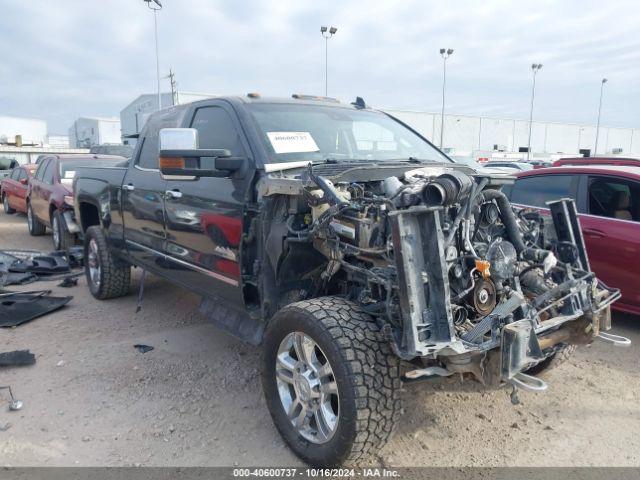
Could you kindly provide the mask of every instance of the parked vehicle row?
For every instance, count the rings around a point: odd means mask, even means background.
[[[69,155],[48,155],[40,156],[37,163],[17,166],[11,172],[0,184],[0,193],[5,213],[10,214],[17,212],[26,213],[28,232],[34,236],[45,235],[47,227],[51,229],[54,250],[63,250],[77,244],[79,229],[74,217],[72,182],[78,168],[89,165],[98,166],[110,166],[126,163],[126,159],[120,156],[67,154]]]

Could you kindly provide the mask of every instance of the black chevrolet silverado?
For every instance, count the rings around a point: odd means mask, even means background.
[[[327,466],[363,462],[388,440],[401,412],[401,382],[456,374],[462,379],[475,379],[488,387],[511,386],[513,401],[517,401],[516,389],[543,391],[548,385],[538,375],[568,355],[577,346],[597,338],[624,345],[628,340],[610,334],[610,306],[620,294],[602,283],[591,272],[573,202],[564,198],[550,203],[551,217],[512,207],[500,189],[510,177],[493,177],[456,163],[401,121],[368,107],[360,98],[348,106],[331,99],[294,95],[290,100],[250,96],[218,98],[167,108],[152,115],[144,127],[129,165],[121,168],[86,168],[77,172],[74,182],[75,207],[84,235],[87,282],[94,297],[103,300],[129,293],[131,266],[140,267],[202,296],[201,312],[223,330],[263,348],[262,381],[267,404],[277,429],[294,452],[311,465]]]

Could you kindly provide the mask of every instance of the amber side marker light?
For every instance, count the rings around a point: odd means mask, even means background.
[[[159,165],[160,169],[185,169],[185,159],[182,157],[159,157]]]

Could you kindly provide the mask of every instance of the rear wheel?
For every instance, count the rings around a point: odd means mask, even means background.
[[[5,194],[2,196],[4,212],[7,214],[11,214],[15,213],[15,209],[11,208],[9,204],[8,196]]]
[[[85,234],[84,252],[85,264],[85,273],[88,285],[93,296],[98,299],[102,300],[119,297],[128,294],[130,286],[130,276],[131,270],[130,266],[118,265],[108,248],[106,240],[100,226],[93,226],[88,228]]]
[[[27,205],[27,219],[28,227],[30,235],[35,236],[41,236],[45,234],[46,230],[46,226],[41,222],[37,218],[33,212],[32,206],[31,206],[30,201]]]
[[[66,250],[75,245],[76,241],[75,235],[69,232],[66,227],[60,211],[55,210],[52,215],[52,220],[51,218],[53,244],[55,250]]]
[[[262,381],[267,404],[276,427],[288,445],[298,456],[311,465],[324,467],[356,463],[371,456],[387,442],[401,413],[399,359],[393,355],[377,324],[356,304],[337,297],[324,297],[287,305],[275,315],[265,333]]]

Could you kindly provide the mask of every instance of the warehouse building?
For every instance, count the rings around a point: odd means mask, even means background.
[[[98,117],[81,117],[76,120],[69,129],[69,143],[72,148],[90,148],[91,146],[105,144],[121,144],[120,120],[116,117],[110,117],[106,118]]]
[[[158,98],[157,94],[141,94],[120,112],[120,119],[122,130],[122,139],[124,144],[135,144],[135,139],[130,137],[138,134],[141,130],[150,114],[158,110]],[[161,102],[163,108],[173,105],[182,104],[216,96],[212,94],[176,91],[161,94]]]
[[[451,114],[445,114],[444,124],[443,147],[456,154],[485,154],[489,152],[526,152],[529,132],[529,121],[522,120]],[[547,156],[557,154],[577,154],[581,151],[585,154],[594,155],[596,135],[596,125],[589,125],[536,121],[532,122],[531,145],[532,156]],[[598,155],[609,154],[640,156],[640,128],[621,128],[601,126],[599,132]],[[435,144],[440,146],[441,114],[428,112],[392,109],[384,110],[412,127]]]
[[[12,144],[21,143],[25,145],[45,145],[47,137],[47,125],[45,121],[37,119],[8,116],[0,116],[0,144]]]

